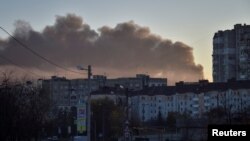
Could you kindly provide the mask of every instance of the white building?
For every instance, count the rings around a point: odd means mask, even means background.
[[[188,114],[193,117],[201,117],[207,112],[212,109],[220,106],[227,109],[228,112],[234,113],[241,112],[250,106],[250,81],[235,81],[237,82],[217,83],[206,83],[202,82],[197,84],[186,84],[175,86],[156,88],[158,89],[152,90],[152,87],[147,90],[138,91],[138,94],[131,97],[131,105],[132,113],[137,115],[141,121],[146,121],[154,119],[158,119],[157,118],[160,112],[163,118],[167,118],[169,112],[176,112],[182,114]]]

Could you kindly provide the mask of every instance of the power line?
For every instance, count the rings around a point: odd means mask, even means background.
[[[84,73],[83,73],[71,70],[59,65],[44,57],[35,51],[30,48],[26,45],[20,41],[12,35],[6,30],[2,27],[0,25],[1,30],[5,32],[7,34],[12,38],[24,48],[40,58],[48,63],[57,67],[66,71],[79,74],[86,74]]]
[[[1,55],[0,54],[0,58],[12,64],[13,65],[18,67],[25,72],[27,72],[34,75],[35,76],[40,77],[44,77],[33,72],[23,68],[23,67],[19,65],[7,58]],[[3,72],[2,70],[1,72]]]

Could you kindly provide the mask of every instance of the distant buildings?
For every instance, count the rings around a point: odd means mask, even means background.
[[[56,106],[63,108],[69,108],[73,106],[76,106],[79,101],[81,100],[85,101],[85,97],[88,93],[88,79],[73,79],[69,80],[64,77],[60,77],[52,76],[52,79],[42,80],[42,88],[49,94],[51,98],[54,102]],[[126,78],[107,79],[106,76],[98,75],[94,75],[90,82],[91,90],[92,91],[94,91],[100,88],[105,86],[108,87],[121,87],[126,88],[129,90],[140,90],[144,88],[144,87],[161,86],[166,86],[167,84],[167,79],[165,78],[152,78],[148,75],[141,74],[137,74],[136,77]]]
[[[165,78],[150,78],[150,76],[149,75],[141,74],[137,74],[136,77],[123,78],[107,79],[105,86],[114,87],[120,85],[126,88],[134,90],[139,90],[144,88],[145,87],[163,86],[167,86],[167,79]]]
[[[129,91],[129,100],[130,114],[139,118],[140,121],[145,121],[156,120],[160,114],[164,120],[166,119],[169,113],[172,112],[183,114],[187,114],[191,116],[197,118],[202,117],[205,113],[209,112],[212,108],[222,107],[228,111],[226,112],[234,113],[246,111],[250,104],[250,80],[240,81],[219,82],[215,83],[210,83],[205,80],[203,80],[196,83],[186,83],[182,82],[176,83],[176,86],[149,87],[141,90],[133,91]],[[115,95],[114,92],[116,91],[110,88],[106,88],[102,90],[104,91],[99,90],[92,93],[92,98],[94,99],[107,97],[113,100],[117,103],[121,100],[125,98],[124,92],[118,91]]]
[[[180,83],[175,86],[169,86],[155,89],[153,88],[149,88],[144,90],[138,91],[138,95],[133,95],[131,98],[132,109],[133,113],[137,113],[141,121],[156,120],[161,113],[162,118],[166,119],[170,112],[174,112],[182,114],[186,114],[196,118],[201,117],[212,109],[220,106],[227,109],[230,112],[235,113],[244,111],[248,107],[250,106],[250,81],[245,81],[218,83],[209,83],[206,81],[201,81],[196,84],[188,84]]]
[[[75,106],[76,106],[80,99],[83,100],[86,95],[87,95],[88,91],[88,80],[86,79],[77,79],[69,80],[64,77],[60,77],[52,76],[52,79],[42,80],[42,89],[48,94],[55,105],[56,107],[70,109],[70,107]],[[99,89],[96,81],[91,81],[91,86],[93,90]]]
[[[214,82],[225,82],[229,79],[245,80],[249,80],[250,78],[250,25],[246,25],[236,24],[232,30],[219,31],[214,34],[213,41],[213,79]]]
[[[156,120],[160,114],[165,120],[170,113],[173,112],[183,114],[187,114],[193,117],[201,117],[213,108],[222,107],[233,113],[245,111],[250,107],[250,80],[239,80],[241,81],[232,80],[225,82],[216,82],[210,83],[206,80],[201,80],[197,82],[188,83],[184,82],[179,82],[174,86],[167,86],[166,79],[151,78],[146,75],[138,75],[134,78],[128,78],[106,79],[106,77],[100,76],[94,76],[91,80],[91,99],[109,98],[115,102],[115,104],[125,104],[127,95],[129,98],[129,115],[138,117],[140,121],[145,121]],[[55,76],[50,79],[42,81],[42,87],[51,97],[57,107],[65,109],[69,109],[72,107],[77,105],[80,100],[85,100],[88,89],[87,85],[88,81],[87,79],[73,79],[69,80],[65,78],[55,77]]]

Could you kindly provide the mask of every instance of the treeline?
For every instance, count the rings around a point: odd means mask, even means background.
[[[49,98],[49,96],[45,94],[42,90],[38,88],[33,86],[32,82],[28,81],[24,82],[11,81],[8,77],[3,77],[0,84],[0,140],[3,141],[16,141],[16,140],[20,141],[25,140],[25,141],[30,140],[39,140],[37,139],[45,135],[45,129],[50,118],[49,113],[51,105]]]

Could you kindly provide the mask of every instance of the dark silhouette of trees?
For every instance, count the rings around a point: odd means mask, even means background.
[[[170,130],[174,130],[176,127],[176,120],[178,116],[178,113],[174,112],[169,112],[166,120],[166,124],[168,129]]]
[[[115,105],[114,101],[111,100],[107,98],[103,98],[105,99],[92,100],[92,126],[92,139],[94,140],[109,141],[114,140],[121,136],[122,135],[124,120],[123,120],[125,116],[123,111],[122,106]]]
[[[156,125],[157,126],[164,126],[165,124],[165,122],[162,116],[162,115],[161,111],[159,111],[157,116]]]
[[[225,116],[226,114],[223,107],[217,107],[215,108],[214,108],[207,112],[206,114],[208,118],[208,122],[211,123],[215,124],[217,123],[221,123],[221,124],[225,123]]]
[[[49,96],[44,93],[45,92],[36,87],[34,87],[30,81],[24,82],[11,81],[11,77],[4,74],[2,80],[0,84],[0,101],[1,99],[0,106],[0,140],[6,141],[17,140],[30,140],[32,139],[37,140],[45,135],[44,129],[47,121],[49,119],[49,115],[50,103]]]

